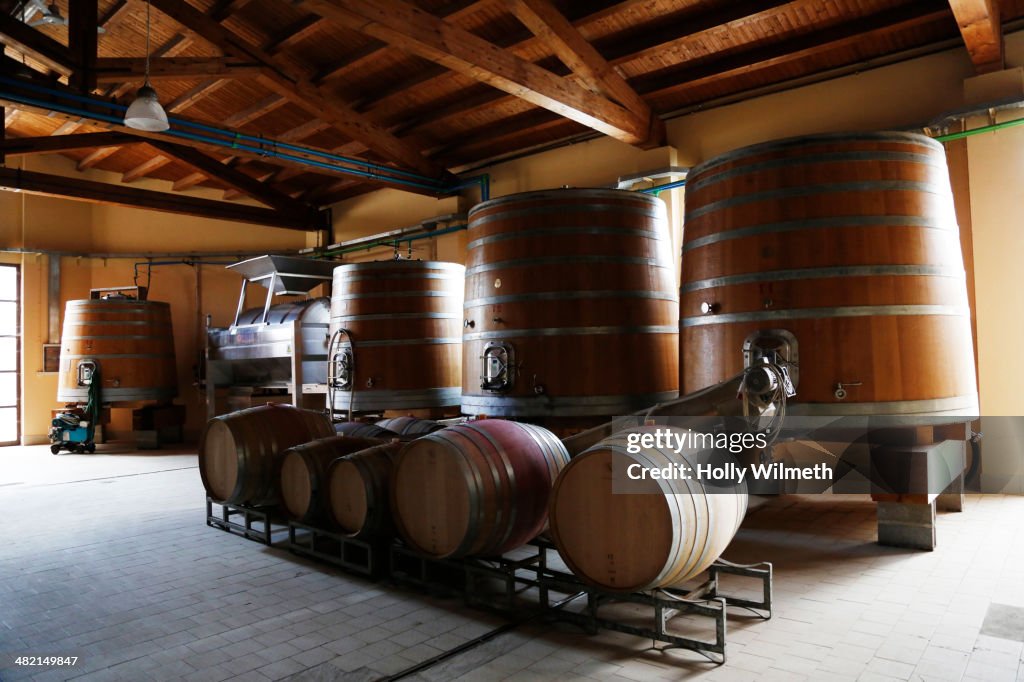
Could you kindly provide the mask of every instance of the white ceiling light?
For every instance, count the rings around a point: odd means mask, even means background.
[[[146,9],[146,46],[145,79],[144,85],[138,90],[135,99],[127,109],[124,120],[126,126],[134,129],[152,132],[161,132],[169,129],[167,114],[159,102],[157,94],[150,84],[149,79],[150,57],[150,4],[147,0]]]

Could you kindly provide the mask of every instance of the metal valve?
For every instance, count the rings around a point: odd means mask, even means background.
[[[716,303],[705,301],[700,304],[700,313],[706,315],[710,315],[716,313],[720,306]]]
[[[837,382],[835,391],[834,392],[834,396],[836,400],[844,400],[848,395],[847,387],[861,386],[863,382],[849,382],[845,383]]]
[[[475,327],[475,322],[476,321],[467,319],[465,320],[464,321],[464,328],[471,328]]]

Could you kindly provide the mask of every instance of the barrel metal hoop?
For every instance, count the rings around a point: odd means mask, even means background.
[[[931,415],[938,417],[976,417],[980,416],[978,399],[976,395],[950,397],[916,400],[856,403],[852,402],[832,403],[813,403],[791,402],[787,405],[787,415],[792,416],[854,416],[877,417],[883,420],[890,416],[897,418],[906,417],[911,424],[917,419]]]
[[[115,334],[111,335],[94,335],[72,336],[63,336],[61,340],[103,340],[107,339],[130,340],[146,340],[151,339],[166,340],[169,338],[165,335],[128,335]]]
[[[163,358],[174,357],[174,352],[169,353],[155,354],[94,354],[74,355],[62,354],[61,359],[81,359],[85,358],[105,360],[120,359],[140,359]],[[108,392],[104,389],[104,393]]]
[[[415,291],[377,292],[370,292],[354,294],[345,294],[332,296],[332,300],[348,300],[372,298],[413,297],[421,297],[425,298],[438,297],[462,296],[462,290],[454,291],[437,290]]]
[[[637,207],[645,205],[649,208],[658,208],[657,198],[624,190],[601,188],[591,188],[579,189],[567,189],[539,190],[508,195],[477,204],[468,211],[469,222],[475,222],[474,215],[492,208],[506,204],[523,204],[536,208],[547,208],[534,206],[531,202],[544,200],[551,201],[553,206],[562,211],[582,209],[589,205],[612,206],[616,208],[631,208],[630,203]],[[573,200],[590,199],[587,203],[566,202],[566,199]]]
[[[514,239],[569,235],[586,235],[590,236],[603,235],[643,238],[660,241],[664,238],[663,232],[656,230],[598,226],[546,226],[542,228],[520,230],[498,233],[475,239],[468,242],[467,249],[472,249],[496,242]]]
[[[896,276],[915,276],[964,277],[965,271],[960,267],[940,265],[865,265],[857,266],[819,267],[755,272],[704,279],[685,283],[681,288],[681,293],[686,293],[713,288],[769,281],[785,281],[845,277]]]
[[[583,327],[557,327],[526,329],[513,329],[468,333],[463,335],[463,341],[472,341],[499,338],[506,338],[510,339],[527,337],[608,335],[613,334],[673,334],[678,333],[678,325],[648,325],[646,326],[605,326]]]
[[[356,349],[362,349],[372,347],[418,346],[423,345],[442,345],[461,344],[463,340],[459,337],[441,337],[437,338],[395,339],[367,340],[361,340],[356,343]],[[338,349],[348,349],[352,348],[352,344],[348,342],[337,344]]]
[[[335,391],[335,401],[348,401],[354,394],[353,409],[357,411],[366,411],[384,409],[411,409],[433,407],[459,406],[461,396],[461,387],[444,387],[440,388],[401,390],[369,390],[361,388],[353,392],[339,389]]]
[[[785,320],[885,316],[969,316],[969,310],[963,306],[941,305],[883,305],[879,306],[849,306],[791,309],[757,311],[706,315],[682,318],[680,328],[744,322],[755,322]]]
[[[399,271],[412,269],[419,270],[440,270],[459,271],[464,267],[460,264],[446,261],[391,260],[350,263],[340,264],[332,270],[336,274],[340,272],[345,273],[353,271],[378,270],[386,271],[390,269]]]
[[[555,265],[613,264],[620,265],[641,265],[656,268],[667,268],[668,264],[660,264],[658,258],[603,255],[564,255],[535,258],[523,258],[489,262],[471,267],[466,270],[467,277],[483,272],[497,270],[536,266]]]
[[[333,323],[346,323],[356,321],[369,321],[403,319],[462,319],[462,314],[455,312],[416,312],[414,313],[386,313],[351,315],[338,315],[331,318]]]
[[[501,486],[499,473],[492,458],[484,456],[495,482],[495,491],[501,493],[509,509],[509,515],[507,520],[503,518],[501,499],[496,499],[495,509],[496,507],[495,526],[492,530],[492,536],[504,526],[504,530],[494,548],[506,542],[514,529],[518,514],[514,493],[517,489],[515,472],[506,450],[499,442],[478,425],[470,421],[462,425],[471,430],[487,441],[500,459],[505,470],[509,486]]]
[[[720,231],[687,241],[682,248],[684,253],[699,248],[724,241],[759,235],[795,232],[813,229],[859,227],[910,227],[943,231],[953,234],[958,231],[957,225],[953,223],[946,225],[935,223],[936,219],[924,216],[854,215],[852,216],[834,216],[748,226]]]
[[[555,291],[487,297],[465,301],[464,306],[468,308],[476,306],[531,301],[550,301],[596,299],[610,298],[615,299],[648,299],[678,302],[678,296],[673,293],[654,291],[624,290],[594,290],[590,291]]]
[[[942,145],[933,139],[922,134],[897,131],[881,131],[877,132],[835,133],[821,133],[780,139],[747,146],[719,155],[691,168],[688,177],[695,178],[711,169],[720,165],[765,152],[793,150],[798,151],[800,147],[833,142],[872,143],[903,143],[916,144],[929,147],[938,152],[944,151]]]
[[[699,177],[687,183],[687,191],[691,192],[726,180],[752,173],[774,169],[825,163],[866,161],[871,162],[887,161],[917,163],[945,170],[944,158],[933,155],[905,152],[883,151],[860,151],[832,152],[781,158],[744,165],[716,174]]]
[[[785,199],[839,193],[858,192],[910,191],[933,194],[948,197],[948,193],[941,192],[941,186],[934,183],[894,180],[892,181],[865,181],[826,183],[811,185],[802,185],[746,194],[712,202],[686,211],[686,220],[689,221],[717,211],[766,200]]]
[[[472,395],[463,393],[461,397],[462,411],[468,414],[485,413],[492,416],[581,416],[625,414],[649,407],[654,404],[674,399],[678,396],[677,390],[659,393],[635,395],[586,396],[552,397],[548,395],[525,397],[500,397]]]

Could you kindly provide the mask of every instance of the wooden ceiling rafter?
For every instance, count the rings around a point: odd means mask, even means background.
[[[1000,10],[997,0],[948,0],[955,17],[968,52],[977,72],[981,74],[1004,69],[1004,58],[1003,39],[1000,18]]]
[[[509,93],[627,143],[646,147],[663,145],[663,127],[660,131],[654,116],[642,117],[603,97],[494,45],[470,32],[400,0],[297,0],[297,4],[362,33],[392,44],[406,51]]]
[[[691,89],[758,70],[806,58],[844,46],[855,45],[867,35],[876,36],[933,23],[948,22],[951,16],[950,8],[936,5],[929,0],[914,0],[908,4],[892,9],[888,9],[828,28],[795,36],[764,46],[758,46],[697,64],[686,65],[682,68],[669,68],[634,79],[634,84],[645,97],[654,98]]]
[[[35,60],[50,70],[64,76],[70,76],[76,68],[76,63],[69,48],[9,14],[0,12],[0,42],[12,49]]]
[[[260,81],[272,91],[286,98],[337,129],[348,137],[361,140],[384,156],[409,169],[437,178],[447,177],[447,171],[426,159],[420,152],[392,135],[372,121],[354,110],[341,97],[312,83],[308,74],[250,44],[192,6],[178,0],[152,0],[153,6],[215,46],[226,54],[255,61],[265,67]]]
[[[132,144],[139,141],[128,133],[112,132],[81,133],[52,136],[30,137],[8,137],[0,146],[0,150],[9,155],[29,155],[62,152],[71,150],[95,148],[100,146]]]
[[[149,77],[151,82],[209,77],[228,78],[254,78],[262,74],[262,67],[258,64],[225,57],[163,57],[150,60]],[[117,58],[101,58],[96,61],[96,79],[100,84],[140,81],[145,78],[146,59],[142,57],[119,57]]]
[[[314,222],[310,222],[309,214],[294,215],[283,211],[129,187],[121,185],[17,169],[0,168],[0,188],[95,203],[119,205],[229,221],[307,231],[322,229],[325,223],[323,215],[318,213]]]

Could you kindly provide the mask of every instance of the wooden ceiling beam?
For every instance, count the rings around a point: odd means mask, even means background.
[[[139,180],[160,169],[170,164],[172,159],[164,155],[159,154],[152,157],[123,173],[121,179],[121,183],[130,183]]]
[[[261,65],[224,57],[165,57],[150,60],[149,78],[153,83],[162,80],[182,80],[208,77],[229,78],[253,78],[259,76],[262,71]],[[141,81],[145,76],[145,58],[101,58],[96,61],[96,78],[99,83],[117,83],[128,80]]]
[[[69,51],[76,67],[71,76],[70,85],[85,94],[91,93],[96,87],[95,67],[97,58],[99,19],[98,8],[98,0],[72,0],[69,4],[68,35]]]
[[[120,150],[120,147],[113,146],[104,148],[97,149],[79,162],[76,167],[78,171],[84,171],[94,167]]]
[[[644,118],[569,81],[516,56],[473,34],[416,7],[398,0],[296,0],[300,4],[321,15],[479,81],[483,82],[627,143],[642,146],[656,146],[663,143],[653,116]]]
[[[290,45],[302,40],[312,33],[319,25],[323,18],[310,14],[303,17],[282,29],[265,43],[262,48],[268,55],[275,56],[282,50]]]
[[[5,12],[0,12],[0,43],[39,62],[52,71],[68,76],[74,72],[77,64],[69,49],[60,43]]]
[[[25,137],[8,138],[1,146],[3,152],[9,155],[24,155],[50,153],[81,149],[130,144],[139,141],[130,135],[118,132],[98,132],[61,135],[57,136]]]
[[[968,52],[977,72],[981,74],[1004,69],[1004,51],[999,6],[997,0],[948,0],[955,17]]]
[[[310,206],[295,200],[285,194],[274,189],[257,179],[221,162],[214,158],[183,145],[169,143],[162,141],[149,141],[152,146],[188,165],[218,180],[258,201],[281,211],[297,213],[311,210]]]
[[[118,0],[99,18],[99,25],[108,31],[127,16],[130,6],[128,0]]]
[[[220,22],[224,21],[229,17],[245,8],[252,0],[217,0],[211,10],[210,15],[215,21]]]
[[[214,20],[195,9],[187,3],[176,0],[152,0],[153,6],[229,55],[258,62],[264,66],[261,81],[274,92],[298,105],[311,114],[328,123],[350,137],[361,140],[387,158],[406,167],[432,177],[446,177],[446,170],[427,160],[418,150],[411,147],[351,108],[342,98],[313,84],[304,71],[267,54],[226,29]]]
[[[829,51],[858,44],[869,35],[877,39],[912,28],[949,21],[952,12],[946,7],[937,7],[929,0],[916,0],[910,4],[882,11],[818,31],[796,36],[768,45],[762,45],[723,57],[706,59],[701,63],[668,68],[634,79],[634,85],[645,97],[654,98],[693,89],[723,80],[797,61],[808,59]]]
[[[371,40],[368,44],[351,54],[343,56],[340,60],[323,68],[314,78],[314,82],[321,83],[334,79],[364,64],[371,62],[374,58],[379,57],[381,52],[391,47],[388,43],[377,40]],[[477,11],[484,5],[495,0],[454,0],[438,10],[436,16],[450,20],[457,20],[473,11]]]
[[[530,29],[532,33],[551,47],[558,59],[578,77],[579,81],[593,92],[617,102],[638,116],[648,118],[652,115],[650,107],[596,49],[572,24],[549,0],[515,0],[513,4],[514,12],[521,22]]]
[[[71,116],[52,109],[48,105],[51,100],[58,107],[63,100],[59,97],[32,91],[31,96],[39,100],[39,104],[27,105],[17,102],[16,98],[23,93],[17,86],[9,86],[13,99],[0,98],[0,106],[14,105],[21,109],[60,120],[77,120],[78,116]],[[129,130],[118,124],[89,118],[90,126],[103,129],[121,130],[146,139],[164,140],[174,143],[180,143],[180,139],[169,133],[163,133]],[[272,164],[288,167],[293,166],[307,171],[312,168],[303,159],[323,161],[315,152],[307,153],[300,150],[290,152],[296,159],[274,157]],[[378,179],[381,185],[400,185],[406,190],[436,197],[438,191],[431,186],[420,187],[409,185],[397,179],[390,181],[385,173]],[[232,153],[238,156],[266,162],[268,157],[263,150],[238,147],[232,149]],[[189,143],[197,149],[202,149],[214,154],[224,153],[224,145],[216,143],[196,140]],[[345,169],[316,167],[315,173],[344,177],[352,176]],[[138,172],[154,170],[152,166],[133,169],[127,174],[129,178],[136,177]],[[0,68],[5,68],[12,60],[8,58],[0,58]],[[62,92],[69,89],[59,85],[48,86]],[[88,110],[92,105],[82,104]],[[106,109],[96,110],[105,113]]]
[[[11,190],[96,203],[126,206],[182,214],[192,215],[213,219],[308,231],[320,229],[324,221],[320,213],[312,223],[309,212],[297,215],[275,210],[128,187],[120,185],[9,168],[0,168],[0,190]]]

